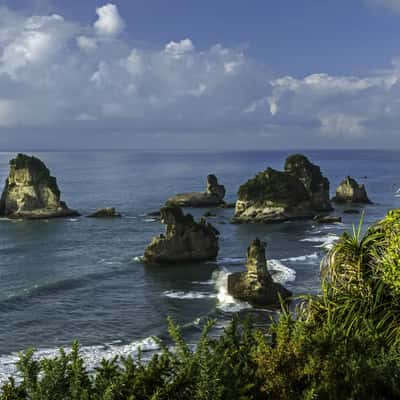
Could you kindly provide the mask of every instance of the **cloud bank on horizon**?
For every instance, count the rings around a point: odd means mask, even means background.
[[[139,46],[124,33],[128,22],[120,13],[116,5],[109,3],[95,9],[96,19],[89,25],[67,20],[61,15],[39,15],[27,17],[6,7],[0,8],[0,144],[4,146],[10,143],[36,143],[40,146],[50,140],[52,148],[57,143],[68,143],[69,138],[80,138],[90,144],[92,132],[101,131],[107,132],[118,131],[119,147],[125,147],[124,140],[138,135],[145,147],[155,139],[178,146],[181,140],[186,144],[201,142],[199,136],[212,134],[222,141],[236,137],[238,145],[266,143],[273,147],[366,145],[389,145],[396,138],[400,120],[400,59],[396,59],[384,70],[372,72],[365,76],[332,76],[318,71],[305,77],[281,76],[277,70],[273,74],[267,65],[249,57],[242,48],[228,48],[217,42],[209,48],[197,48],[194,40],[189,37],[167,40],[162,48]],[[400,9],[400,0],[366,0],[381,5]],[[111,134],[102,144],[113,143],[114,139]]]

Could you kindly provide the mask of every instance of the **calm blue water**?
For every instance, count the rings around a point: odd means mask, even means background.
[[[246,246],[256,236],[268,242],[267,254],[271,268],[277,271],[276,277],[297,294],[317,292],[319,287],[319,262],[327,246],[343,231],[358,221],[360,215],[343,215],[343,225],[317,226],[310,222],[300,222],[271,225],[233,225],[229,223],[233,210],[214,209],[218,217],[209,220],[221,231],[219,262],[163,268],[146,268],[138,259],[153,236],[163,231],[164,226],[145,214],[158,209],[168,197],[178,192],[204,190],[206,174],[215,173],[227,188],[227,201],[234,201],[239,185],[267,166],[282,168],[287,151],[205,153],[137,151],[99,151],[95,152],[36,152],[58,179],[63,198],[71,208],[77,209],[84,215],[104,206],[114,206],[125,215],[123,219],[101,220],[83,218],[43,221],[0,221],[0,375],[7,372],[14,361],[13,353],[30,346],[51,352],[55,347],[69,345],[75,337],[84,345],[89,357],[114,352],[129,353],[138,342],[152,335],[163,336],[166,331],[166,317],[171,316],[185,327],[184,333],[189,339],[198,333],[203,319],[208,316],[218,319],[217,328],[224,326],[235,312],[246,305],[235,304],[226,296],[224,283],[227,273],[242,269]],[[393,196],[400,185],[400,152],[380,151],[342,151],[309,151],[304,153],[315,163],[319,164],[331,183],[331,195],[343,176],[349,174],[365,184],[370,197],[377,204],[366,207],[366,224],[383,217],[387,210],[399,206],[400,199]],[[15,153],[0,153],[0,178],[3,182],[8,173],[8,162]],[[192,210],[197,217],[207,210]],[[151,348],[152,343],[143,342]]]

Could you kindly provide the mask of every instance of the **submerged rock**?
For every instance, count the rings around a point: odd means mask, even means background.
[[[338,203],[356,203],[373,204],[368,197],[364,184],[358,184],[357,181],[349,176],[347,176],[339,185],[336,191],[336,196],[332,200]]]
[[[355,209],[347,209],[342,212],[345,214],[359,214],[360,212],[359,210]]]
[[[242,272],[234,273],[228,276],[228,293],[239,300],[245,301],[254,306],[264,306],[279,305],[280,301],[279,296],[283,299],[290,297],[292,293],[280,284],[274,282],[267,268],[267,263],[265,253],[266,244],[257,239],[249,245],[247,252],[247,260],[246,264],[247,272]]]
[[[72,216],[79,216],[77,212],[68,208],[65,202],[60,200],[60,191],[55,177],[51,176],[49,170],[42,161],[35,157],[31,157],[23,154],[18,154],[16,158],[10,161],[10,170],[0,202],[0,215],[11,218],[36,219],[42,219]]]
[[[161,222],[166,225],[166,232],[154,238],[144,253],[144,262],[147,264],[171,264],[175,263],[216,259],[219,250],[218,239],[219,232],[210,224],[203,219],[196,223],[190,214],[184,215],[180,207],[172,205],[161,208]]]
[[[224,204],[225,188],[223,185],[218,184],[218,178],[212,174],[207,176],[207,186],[205,192],[195,192],[178,194],[175,196],[167,200],[166,205],[176,205],[182,207],[204,207]]]
[[[91,218],[120,218],[122,215],[118,212],[117,212],[115,208],[109,207],[111,208],[106,208],[100,209],[87,217]]]
[[[329,216],[323,216],[319,215],[315,217],[314,218],[313,220],[318,223],[338,223],[342,222],[342,218],[337,216],[333,216],[327,215]]]
[[[259,173],[240,187],[238,194],[233,222],[239,223],[244,222],[261,222],[265,223],[286,221],[296,219],[306,219],[313,218],[318,211],[331,211],[332,207],[329,199],[329,181],[322,175],[319,167],[313,164],[304,155],[293,155],[287,158],[285,165],[285,171],[279,171],[269,168]]]

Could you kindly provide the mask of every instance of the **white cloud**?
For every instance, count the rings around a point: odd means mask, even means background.
[[[178,59],[182,57],[182,56],[186,54],[194,51],[194,46],[191,40],[187,38],[178,42],[170,41],[165,47],[165,52],[169,55],[173,57]]]
[[[89,52],[98,48],[96,39],[90,37],[84,36],[79,36],[75,39],[77,40],[77,44],[80,49],[84,51]]]
[[[123,30],[125,26],[125,22],[121,17],[118,10],[117,6],[110,3],[96,9],[96,12],[98,16],[98,20],[94,23],[94,27],[96,31],[99,35],[114,36],[120,34]]]

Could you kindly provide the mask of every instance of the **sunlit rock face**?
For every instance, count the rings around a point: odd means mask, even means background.
[[[210,174],[207,178],[207,184],[205,192],[194,192],[177,194],[177,195],[167,200],[166,205],[177,205],[181,207],[203,207],[223,205],[224,204],[225,188],[224,186],[219,184],[216,175]]]
[[[289,220],[313,218],[317,212],[333,210],[329,198],[329,182],[327,178],[323,177],[319,167],[313,164],[304,155],[293,155],[287,158],[284,171],[278,171],[269,167],[249,180],[239,188],[233,222],[240,223],[244,222],[253,223],[258,223],[280,222]]]
[[[155,237],[145,251],[144,256],[144,262],[147,264],[174,264],[193,261],[211,260],[216,258],[219,250],[218,239],[218,231],[210,224],[203,219],[196,223],[190,214],[184,215],[180,207],[173,205],[171,206],[166,206],[161,209],[161,222],[166,225],[166,229],[165,233]]]
[[[336,191],[336,196],[332,200],[338,203],[356,203],[371,204],[371,201],[368,197],[364,184],[358,184],[357,181],[349,176],[347,176],[339,185]]]
[[[247,272],[242,272],[234,273],[228,276],[228,292],[234,297],[240,300],[245,301],[255,306],[269,306],[274,305],[278,306],[280,303],[280,297],[283,299],[290,297],[292,293],[280,284],[274,282],[267,268],[267,262],[265,252],[265,244],[256,238],[249,246],[247,252],[247,259],[246,266]]]
[[[18,154],[16,158],[10,161],[10,170],[0,202],[0,215],[10,218],[35,219],[74,216],[80,215],[76,211],[72,210],[67,207],[66,203],[60,200],[60,191],[58,187],[56,178],[50,175],[50,171],[39,158]]]

